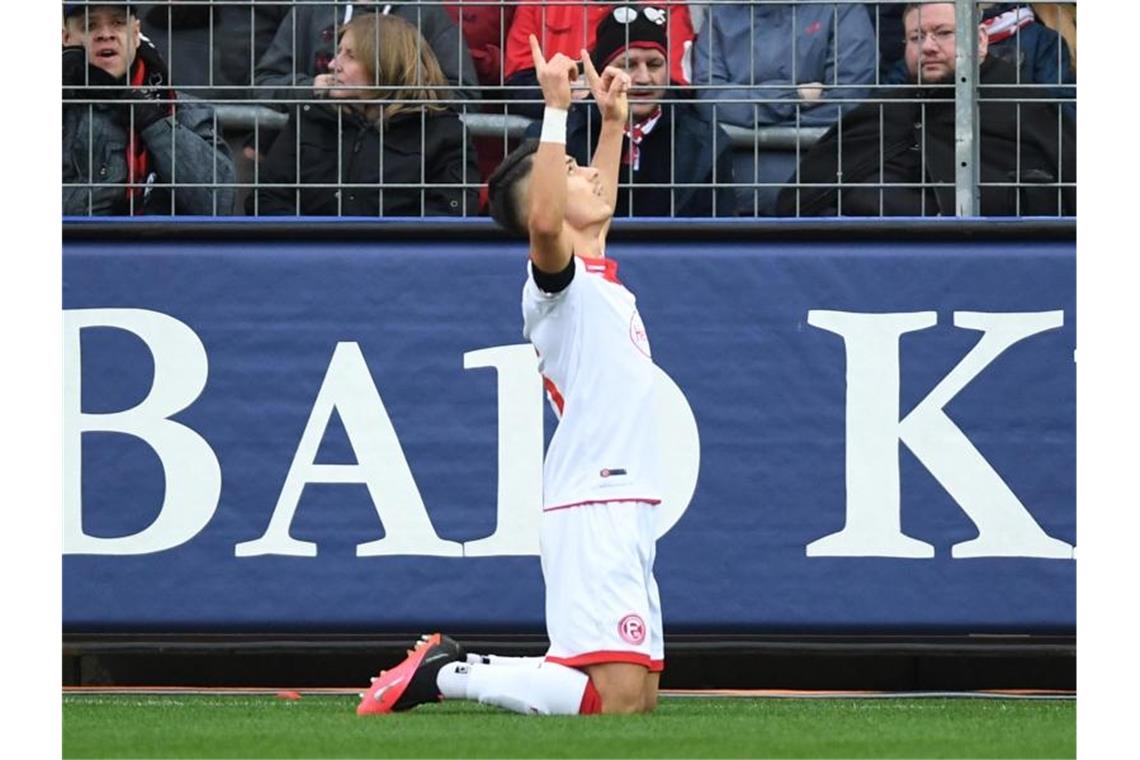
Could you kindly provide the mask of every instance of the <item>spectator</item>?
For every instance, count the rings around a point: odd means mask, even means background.
[[[560,53],[577,60],[583,49],[593,49],[595,42],[594,36],[601,20],[614,9],[614,5],[583,0],[582,4],[523,4],[518,7],[509,31],[504,69],[505,83],[514,87],[509,96],[518,102],[509,109],[517,114],[537,119],[543,116],[543,99],[536,77],[528,39],[534,34],[548,57]],[[662,3],[669,8],[669,32],[667,54],[670,64],[670,76],[675,83],[686,86],[689,82],[692,41],[694,34],[687,4],[679,2]],[[576,97],[585,97],[588,89],[575,90]]]
[[[301,88],[311,87],[316,77],[327,72],[334,56],[338,29],[363,13],[376,13],[401,17],[417,29],[432,51],[452,91],[449,97],[461,100],[472,100],[478,97],[476,69],[467,46],[458,28],[441,5],[414,3],[380,3],[375,0],[359,2],[296,5],[280,24],[275,37],[256,67],[255,80],[260,97],[276,100],[296,100],[310,97],[311,93]]]
[[[277,0],[245,0],[245,4],[215,4],[209,0],[168,0],[164,3],[139,4],[138,11],[144,35],[149,38],[169,65],[171,84],[205,100],[241,99],[249,98],[256,63],[272,41],[290,6]]]
[[[698,86],[710,85],[721,88],[699,90],[711,120],[750,129],[757,127],[828,127],[837,120],[840,110],[848,111],[858,104],[851,100],[864,98],[875,81],[877,68],[875,34],[864,5],[803,3],[713,5],[695,45],[693,82]],[[756,149],[751,142],[736,153],[735,174],[740,183],[785,183],[794,171],[799,155],[795,149]],[[740,190],[741,208],[760,215],[774,214],[779,187],[771,186]]]
[[[435,57],[413,25],[394,15],[358,14],[342,29],[330,74],[318,75],[313,84],[329,102],[295,106],[290,120],[261,164],[260,187],[246,201],[246,213],[264,215],[414,216],[465,214],[475,212],[477,172],[474,153],[458,115],[446,106],[447,82]],[[417,185],[421,187],[395,187],[391,185]]]
[[[1054,97],[1066,100],[1064,107],[1069,115],[1075,117],[1075,74],[1068,48],[1059,33],[1036,21],[1035,11],[1027,5],[1019,3],[981,3],[983,24],[987,32],[989,55],[994,58],[1002,58],[1016,67],[1020,84],[1055,85],[1044,92],[1039,92],[1037,97]],[[905,60],[898,62],[885,80],[887,84],[903,84],[909,80],[910,74]]]
[[[450,17],[457,23],[470,51],[480,84],[488,86],[499,86],[503,84],[503,51],[507,32],[510,27],[515,11],[515,5],[489,4],[478,4],[461,0],[448,0],[444,7]]]
[[[63,4],[63,213],[67,215],[189,214],[198,215],[225,215],[234,212],[234,170],[227,148],[215,135],[213,109],[171,89],[165,63],[152,44],[141,37],[139,21],[130,3]],[[186,187],[169,187],[175,180]]]
[[[955,16],[952,2],[908,6],[904,16],[909,82],[920,85],[912,89],[891,89],[884,93],[885,103],[867,103],[848,114],[806,155],[800,169],[800,181],[806,184],[842,183],[856,187],[786,188],[779,197],[781,215],[832,216],[954,215],[956,170],[954,77],[955,71]],[[1017,86],[1018,70],[1006,60],[989,55],[985,24],[978,26],[979,90],[978,124],[980,163],[980,214],[987,216],[1075,215],[1076,148],[1074,123],[1055,103],[1033,102],[1034,90]],[[882,187],[894,183],[912,183],[911,187]],[[1056,183],[1074,183],[1060,189]]]
[[[736,198],[732,187],[731,141],[721,128],[710,125],[692,102],[661,103],[685,94],[671,84],[667,59],[667,12],[662,8],[647,6],[615,6],[603,17],[596,30],[596,44],[591,58],[598,72],[611,65],[624,69],[630,75],[632,84],[629,95],[631,121],[623,141],[619,179],[623,186],[617,194],[615,216],[668,216],[699,217],[736,215]],[[593,101],[574,106],[568,119],[566,153],[587,167],[600,135],[602,118]],[[727,187],[682,187],[674,189],[654,185],[714,183],[714,179]],[[528,135],[538,138],[541,126],[541,121],[531,126]]]

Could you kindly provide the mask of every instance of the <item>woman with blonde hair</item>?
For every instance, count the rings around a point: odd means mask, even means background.
[[[246,201],[246,211],[252,215],[419,216],[476,214],[479,178],[474,149],[457,114],[448,106],[449,86],[430,47],[414,27],[397,16],[363,13],[342,27],[330,72],[314,79],[320,101],[297,106],[254,176],[258,186]]]

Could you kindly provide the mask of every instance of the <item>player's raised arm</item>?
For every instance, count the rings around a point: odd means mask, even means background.
[[[560,52],[547,61],[535,36],[530,34],[530,43],[538,81],[542,89],[545,105],[542,134],[539,147],[535,154],[530,182],[527,220],[532,261],[537,268],[548,273],[559,273],[567,267],[573,254],[571,236],[566,232],[564,223],[567,194],[567,178],[571,166],[565,151],[566,119],[571,100],[571,82],[577,78],[577,63]]]
[[[591,165],[600,172],[605,190],[606,200],[611,207],[616,207],[621,153],[624,130],[628,116],[628,92],[631,80],[627,73],[613,66],[606,67],[600,75],[596,70],[586,49],[581,51],[585,75],[603,119],[601,130]]]

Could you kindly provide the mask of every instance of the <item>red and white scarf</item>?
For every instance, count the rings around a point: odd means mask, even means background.
[[[132,204],[133,213],[137,214],[142,213],[141,201],[143,196],[143,188],[138,186],[138,183],[145,182],[150,172],[150,157],[145,144],[136,130],[132,129],[129,132],[126,158],[128,171],[128,182],[127,193],[128,199],[134,198],[136,203]],[[130,86],[136,88],[142,86],[146,79],[147,67],[145,61],[141,57],[136,59],[134,69],[131,73]]]
[[[1009,38],[1018,32],[1022,28],[1035,22],[1035,13],[1030,7],[1019,7],[983,21],[983,25],[986,27],[989,43],[996,43]]]
[[[622,164],[631,165],[634,171],[639,171],[640,150],[639,146],[642,139],[652,131],[659,121],[662,115],[662,111],[659,105],[651,114],[642,121],[633,123],[631,127],[628,123],[624,131],[629,140],[629,146],[622,160]]]
[[[143,36],[137,50],[136,57],[128,74],[130,87],[135,88],[149,87],[161,89],[167,102],[165,106],[168,115],[174,115],[173,101],[177,98],[175,91],[169,87],[169,78],[165,66],[151,41]],[[150,188],[141,185],[149,185],[154,175],[151,156],[145,143],[137,129],[130,129],[128,137],[128,144],[126,150],[126,159],[128,174],[128,186],[126,190],[128,201],[133,200],[132,207],[134,215],[143,213],[143,203]]]

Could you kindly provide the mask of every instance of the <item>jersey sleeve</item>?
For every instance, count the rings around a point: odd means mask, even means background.
[[[524,334],[529,340],[534,326],[561,304],[577,301],[579,297],[581,274],[578,269],[582,266],[575,255],[571,260],[571,265],[574,269],[568,285],[557,293],[547,293],[535,282],[533,262],[527,261],[527,279],[524,285],[522,301],[524,322]]]

